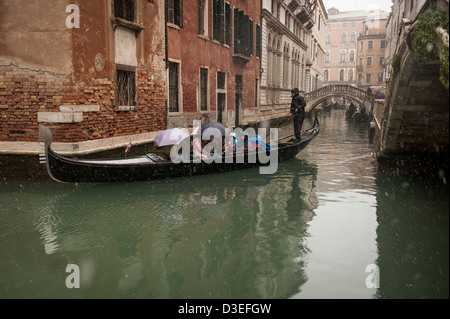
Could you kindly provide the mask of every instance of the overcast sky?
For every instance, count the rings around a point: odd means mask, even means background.
[[[387,12],[391,12],[392,0],[322,0],[327,11],[331,7],[337,8],[340,12],[347,11],[359,10],[374,9],[378,8]]]

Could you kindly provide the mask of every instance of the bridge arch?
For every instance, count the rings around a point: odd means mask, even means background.
[[[319,89],[309,92],[304,95],[305,100],[307,104],[306,107],[306,112],[310,112],[316,107],[322,103],[323,101],[333,97],[343,97],[351,99],[357,102],[362,105],[366,103],[370,103],[373,97],[372,93],[362,89],[360,89],[350,85],[329,85]]]

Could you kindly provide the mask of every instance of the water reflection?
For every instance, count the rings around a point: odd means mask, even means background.
[[[377,214],[379,225],[377,229],[377,240],[379,251],[379,257],[377,261],[380,271],[380,288],[377,295],[378,298],[449,298],[449,218],[448,185],[441,184],[439,180],[416,177],[392,177],[380,174],[377,180],[378,193],[377,198],[378,205]]]
[[[2,209],[0,231],[2,260],[0,264],[0,297],[48,297],[162,298],[286,298],[299,291],[306,281],[304,261],[309,251],[303,239],[318,202],[315,196],[317,168],[302,159],[280,164],[277,175],[259,175],[258,169],[181,179],[143,183],[83,185],[39,184],[39,190],[31,184],[0,184],[0,199],[2,204],[6,198],[20,198],[20,205],[8,205]],[[80,266],[82,289],[70,290],[65,287],[65,268],[69,262]]]

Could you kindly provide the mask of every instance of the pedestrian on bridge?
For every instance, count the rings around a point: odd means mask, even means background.
[[[306,103],[304,97],[300,95],[298,87],[291,90],[291,92],[292,98],[290,112],[290,116],[294,115],[294,128],[295,138],[294,142],[296,142],[300,141],[301,137],[301,130],[303,122],[305,115],[305,111]]]

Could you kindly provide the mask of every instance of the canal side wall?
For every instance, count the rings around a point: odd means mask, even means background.
[[[133,23],[115,16],[114,1],[100,1],[78,0],[75,6],[68,1],[50,0],[37,6],[32,2],[21,0],[1,0],[0,6],[1,17],[0,22],[0,138],[1,145],[0,152],[14,154],[16,149],[24,142],[38,142],[38,124],[44,124],[51,129],[55,142],[73,143],[118,137],[149,133],[166,128],[166,89],[164,0],[138,2]],[[35,152],[35,149],[25,149],[24,153]],[[78,19],[74,8],[78,8],[80,15]],[[122,98],[125,91],[131,98]],[[79,21],[79,26],[73,25],[73,21]]]

